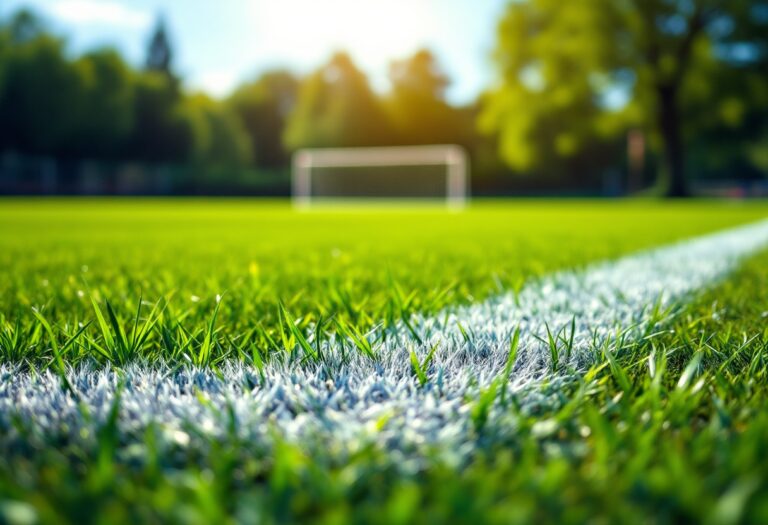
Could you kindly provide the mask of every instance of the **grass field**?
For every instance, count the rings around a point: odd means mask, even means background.
[[[546,320],[547,376],[517,389],[515,379],[534,339],[505,334],[491,345],[465,321],[457,347],[425,334],[415,320],[459,318],[478,304],[525,311],[526,289],[547,294],[548,276],[557,271],[593,272],[594,263],[765,219],[766,204],[551,201],[502,201],[477,204],[461,214],[428,207],[341,208],[296,213],[284,202],[237,200],[5,200],[0,210],[0,522],[252,522],[387,523],[472,521],[485,522],[768,522],[767,418],[764,412],[768,366],[768,252],[753,251],[736,265],[727,264],[692,293],[686,288],[662,308],[620,300],[643,314],[648,330],[639,336],[628,326],[609,343],[576,339],[577,313],[561,307],[556,316],[573,319],[573,327],[558,331],[541,308],[533,312]],[[393,385],[383,402],[358,399],[364,366]],[[687,261],[677,270],[667,260],[651,278],[696,282],[695,267],[706,269],[710,261]],[[452,351],[469,353],[460,377],[452,372]],[[515,307],[492,299],[505,296],[521,298]],[[584,347],[590,359],[571,357],[571,350]],[[323,385],[339,394],[317,397]]]

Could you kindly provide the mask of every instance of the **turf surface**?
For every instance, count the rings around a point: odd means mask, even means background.
[[[768,254],[754,257],[732,278],[661,321],[664,329],[646,339],[625,341],[578,380],[556,387],[555,403],[524,410],[511,398],[490,400],[513,431],[503,440],[492,439],[478,426],[470,461],[460,465],[422,458],[407,475],[391,465],[410,460],[399,452],[364,447],[339,455],[333,449],[306,448],[286,440],[264,455],[238,439],[236,431],[181,460],[165,453],[163,428],[150,427],[140,442],[124,442],[109,416],[93,435],[77,441],[57,441],[21,421],[14,427],[23,440],[5,441],[0,456],[0,522],[224,522],[233,519],[246,522],[390,523],[471,521],[500,523],[542,521],[763,523],[768,520],[768,478],[763,451],[768,444],[764,412],[768,363]],[[200,365],[215,368],[233,360],[248,362],[254,348],[265,358],[281,350],[280,334],[288,322],[301,331],[323,317],[325,330],[393,323],[417,311],[429,313],[450,304],[474,302],[498,291],[516,289],[531,277],[761,218],[768,212],[766,205],[737,206],[706,202],[679,204],[568,202],[502,202],[477,206],[459,215],[437,209],[320,211],[297,215],[281,204],[240,201],[61,201],[4,201],[0,207],[0,262],[4,274],[0,286],[0,361],[39,371],[55,363],[57,353],[65,363],[96,367],[121,361],[118,331],[131,332],[139,296],[149,303],[139,316],[142,327],[157,300],[165,309],[127,361],[196,360],[204,349],[212,356]],[[488,401],[482,392],[466,404],[478,408]]]
[[[86,358],[124,362],[120,353],[109,347],[107,357],[86,342],[107,343],[95,311],[98,307],[108,322],[107,301],[127,331],[135,320],[140,297],[148,303],[142,313],[146,318],[155,303],[162,312],[157,330],[127,358],[199,360],[202,349],[210,350],[207,362],[276,350],[283,322],[278,305],[282,303],[302,330],[320,321],[322,333],[338,331],[338,323],[364,331],[379,323],[391,324],[416,312],[434,312],[448,304],[473,302],[498,292],[518,289],[527,279],[562,268],[574,268],[593,261],[762,218],[768,211],[767,205],[740,205],[706,202],[662,205],[648,202],[510,201],[476,205],[465,213],[452,213],[440,208],[399,207],[294,213],[285,202],[245,201],[81,200],[5,200],[0,207],[0,323],[19,334],[21,353],[0,347],[0,358],[51,361],[47,345],[37,344],[28,328],[39,323],[32,310],[34,306],[56,330],[62,346],[78,332],[80,324],[95,321],[84,330],[83,344],[71,344],[62,357],[71,364]],[[222,298],[208,346],[204,346],[217,307],[217,298]]]

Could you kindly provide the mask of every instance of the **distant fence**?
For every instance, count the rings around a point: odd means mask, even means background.
[[[694,185],[694,193],[698,196],[720,198],[735,198],[739,199],[750,198],[764,198],[768,197],[768,180],[755,180],[733,181],[724,180],[722,181],[705,181],[699,182]]]
[[[159,165],[123,162],[109,162],[86,160],[69,160],[4,153],[0,155],[0,194],[7,195],[214,195],[290,195],[290,168],[267,170],[199,166],[191,165]]]
[[[234,168],[173,164],[157,164],[88,160],[72,160],[0,152],[0,195],[135,195],[158,196],[191,195],[252,196],[291,196],[291,175],[289,166],[271,169],[253,168]],[[612,197],[621,195],[623,191],[621,171],[612,170],[589,180],[544,180],[534,177],[521,177],[509,172],[481,174],[473,180],[472,193],[479,196],[553,196]]]
[[[232,168],[188,165],[158,165],[139,163],[57,159],[49,157],[21,155],[13,153],[0,153],[0,195],[145,195],[150,196],[195,195],[250,196],[289,196],[291,192],[291,176],[289,167],[273,169]],[[559,181],[516,176],[511,173],[502,173],[489,177],[478,176],[473,181],[472,194],[478,196],[512,196],[617,197],[625,194],[624,175],[620,169],[612,169],[591,180]],[[753,180],[700,180],[692,183],[693,195],[732,198],[768,198],[768,179]]]

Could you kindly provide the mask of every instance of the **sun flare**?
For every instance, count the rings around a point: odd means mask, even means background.
[[[354,0],[332,0],[322,3],[310,0],[286,0],[281,2],[261,3],[254,7],[259,26],[266,29],[274,36],[270,41],[270,53],[277,56],[310,57],[317,61],[316,54],[331,49],[342,49],[348,51],[363,64],[380,66],[410,53],[419,47],[427,45],[437,29],[435,21],[430,17],[427,2],[409,2],[401,0],[371,0],[363,2]]]

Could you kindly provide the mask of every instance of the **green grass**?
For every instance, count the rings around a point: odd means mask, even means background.
[[[186,522],[419,523],[451,522],[666,523],[768,523],[768,328],[768,252],[749,260],[731,279],[697,298],[678,315],[662,320],[665,330],[641,341],[628,341],[559,393],[559,403],[525,411],[518,408],[502,383],[469,400],[478,429],[477,449],[469,464],[459,466],[433,461],[408,476],[393,468],[381,450],[363,448],[339,461],[332,452],[314,455],[286,440],[269,457],[256,454],[234,437],[211,444],[206,453],[180,468],[158,453],[156,428],[148,430],[139,452],[117,441],[114,418],[108,416],[91,449],[73,449],[67,442],[32,448],[46,437],[29,434],[29,447],[0,454],[0,523],[35,519],[52,523]],[[0,360],[60,370],[71,364],[94,361],[121,364],[138,359],[176,359],[206,366],[228,359],[268,358],[288,346],[312,346],[307,331],[322,317],[324,330],[340,330],[351,336],[379,322],[392,322],[414,311],[433,311],[451,303],[475,301],[498,291],[515,289],[531,277],[765,217],[768,206],[713,203],[502,202],[479,205],[460,215],[437,209],[320,211],[297,215],[281,203],[250,201],[43,201],[0,202]],[[483,441],[482,422],[493,404],[503,407],[502,419],[517,430],[506,442]],[[425,378],[430,358],[411,357],[415,376]]]
[[[298,342],[291,328],[313,329],[321,337],[330,332],[362,333],[378,323],[391,324],[417,311],[434,312],[449,304],[477,301],[491,294],[519,288],[526,280],[539,275],[761,218],[768,213],[768,206],[709,202],[662,204],[650,202],[504,201],[474,205],[467,213],[452,213],[440,207],[404,207],[354,208],[296,213],[284,202],[243,200],[63,200],[4,200],[0,208],[0,327],[15,344],[0,344],[0,360],[42,363],[96,361],[121,365],[140,358],[212,364],[228,359],[252,360],[255,351],[266,357]],[[51,345],[42,342],[52,335],[57,338],[61,356],[56,356]],[[51,330],[41,330],[42,320],[49,322]]]

